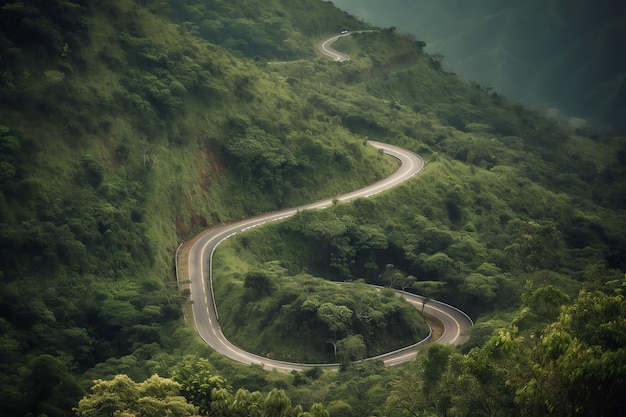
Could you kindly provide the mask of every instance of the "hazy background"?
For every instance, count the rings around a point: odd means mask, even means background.
[[[411,33],[427,44],[427,52],[444,54],[444,69],[460,74],[465,79],[492,86],[496,92],[532,107],[550,108],[574,125],[582,124],[582,119],[597,127],[606,128],[610,126],[626,132],[626,1],[619,0],[339,0],[333,0],[336,6],[376,26],[383,27],[396,27],[398,31]]]

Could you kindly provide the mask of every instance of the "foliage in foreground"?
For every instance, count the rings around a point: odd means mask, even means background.
[[[386,416],[421,415],[446,416],[548,416],[598,416],[619,414],[624,406],[626,351],[624,347],[626,328],[626,302],[622,294],[606,293],[599,291],[582,291],[573,303],[562,291],[551,286],[526,289],[522,313],[507,327],[497,330],[484,346],[472,349],[467,355],[461,355],[449,347],[435,345],[428,350],[425,356],[401,371],[393,384],[391,395],[386,399]]]
[[[213,369],[206,360],[200,360],[187,356],[175,367],[173,378],[164,378],[154,375],[142,382],[136,383],[125,375],[118,375],[110,380],[96,380],[91,388],[91,393],[83,398],[75,409],[76,415],[80,417],[108,417],[113,415],[145,417],[152,416],[164,416],[181,417],[207,415],[227,417],[245,416],[256,417],[328,417],[329,413],[318,403],[312,405],[309,412],[305,412],[300,405],[294,407],[283,390],[274,389],[265,395],[257,391],[253,392],[240,388],[235,393],[225,380],[213,374]]]

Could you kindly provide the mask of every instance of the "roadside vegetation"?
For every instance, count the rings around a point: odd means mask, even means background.
[[[623,408],[625,315],[626,146],[621,135],[567,130],[477,84],[467,84],[441,69],[441,57],[426,55],[420,41],[389,29],[343,37],[334,46],[352,56],[350,61],[338,64],[315,54],[315,43],[325,35],[367,27],[328,2],[279,0],[265,2],[85,0],[55,2],[11,0],[0,6],[0,359],[2,415],[72,415],[99,416],[120,412],[142,416],[152,409],[177,415],[337,415],[481,415],[614,414]],[[403,186],[378,196],[318,212],[304,212],[287,221],[255,229],[220,247],[218,296],[226,330],[261,353],[314,361],[343,360],[342,372],[307,371],[282,374],[231,363],[204,346],[182,314],[188,295],[177,288],[173,256],[178,245],[203,229],[254,214],[337,195],[380,179],[395,169],[395,163],[364,144],[367,138],[393,143],[420,153],[426,161],[425,171]],[[469,343],[457,350],[434,345],[410,365],[386,370],[381,362],[349,363],[420,339],[424,331],[419,313],[405,306],[389,291],[365,291],[362,282],[409,290],[459,306],[477,321]],[[305,331],[315,347],[300,348]],[[355,281],[343,286],[329,281]]]
[[[246,272],[230,270],[228,264],[216,257],[215,262],[214,289],[222,330],[228,339],[242,348],[269,358],[310,364],[341,363],[345,367],[348,362],[375,356],[408,346],[418,342],[429,335],[430,330],[418,311],[393,291],[375,289],[360,283],[343,283],[332,282],[303,273],[293,274],[276,262],[246,268]],[[244,265],[237,261],[239,268]],[[233,259],[240,259],[234,254]]]

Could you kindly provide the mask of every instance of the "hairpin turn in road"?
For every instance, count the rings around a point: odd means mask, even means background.
[[[217,352],[241,363],[262,365],[266,369],[274,369],[282,371],[300,370],[312,367],[337,368],[338,364],[309,364],[293,363],[269,359],[246,351],[234,345],[224,336],[220,327],[212,286],[212,255],[219,244],[231,236],[262,224],[287,218],[303,210],[320,209],[331,206],[334,200],[345,202],[360,198],[366,198],[391,188],[411,178],[422,170],[424,165],[423,159],[417,154],[395,146],[379,142],[369,141],[370,145],[383,150],[383,152],[398,159],[402,165],[391,176],[364,188],[344,195],[297,207],[265,214],[208,230],[200,234],[182,247],[177,256],[178,265],[185,263],[187,268],[178,268],[182,276],[182,270],[187,270],[187,275],[178,277],[181,283],[188,279],[192,303],[193,324],[201,338]],[[457,345],[466,341],[468,329],[473,325],[472,320],[464,313],[453,307],[435,300],[428,300],[424,306],[424,312],[442,325],[443,331],[437,342]],[[400,350],[381,355],[371,359],[381,360],[388,366],[395,365],[412,360],[416,355],[419,346],[416,344]],[[405,292],[399,293],[417,308],[422,309],[423,297]]]
[[[217,352],[235,361],[247,364],[258,364],[269,370],[289,371],[306,369],[311,367],[338,368],[339,364],[313,364],[295,363],[269,359],[246,351],[232,344],[222,333],[212,287],[212,255],[219,244],[231,236],[262,224],[287,218],[303,210],[320,209],[331,206],[334,201],[345,202],[360,198],[366,198],[394,187],[418,174],[423,169],[424,161],[420,156],[412,152],[393,145],[368,140],[368,143],[400,161],[400,168],[389,177],[359,190],[336,197],[297,207],[261,215],[204,231],[188,242],[180,246],[176,256],[177,273],[179,282],[189,282],[192,314],[194,327],[201,338]],[[439,301],[425,299],[421,296],[402,291],[397,291],[413,305],[426,313],[442,330],[436,340],[430,335],[422,342],[366,360],[382,360],[387,367],[414,360],[420,344],[424,342],[435,342],[456,345],[464,343],[468,337],[468,331],[473,325],[471,318],[459,309]],[[318,44],[319,51],[337,61],[346,61],[349,57],[330,48],[331,44],[340,37],[350,35],[346,33],[326,39]]]

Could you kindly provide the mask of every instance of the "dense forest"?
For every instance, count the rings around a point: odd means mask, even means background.
[[[198,416],[384,416],[617,415],[624,407],[626,364],[626,142],[622,132],[571,130],[476,83],[467,83],[444,69],[440,56],[426,54],[424,42],[390,28],[374,28],[320,0],[58,0],[7,0],[0,7],[0,383],[0,416]],[[225,304],[223,323],[233,340],[288,357],[342,359],[341,371],[271,372],[230,362],[204,345],[184,316],[189,294],[178,289],[174,260],[177,246],[205,229],[255,214],[331,197],[376,181],[395,170],[395,163],[364,143],[368,137],[419,152],[427,162],[423,173],[392,191],[250,230],[216,251],[218,301]],[[389,290],[367,291],[363,282],[407,290],[463,308],[476,321],[468,343],[458,349],[431,343],[412,363],[387,369],[380,361],[352,361],[417,340],[424,330],[419,313],[396,304]],[[351,56],[350,62],[336,63],[316,53],[315,43],[346,28],[374,30],[341,38],[333,46]],[[346,321],[323,321],[334,307]],[[241,322],[245,315],[257,315],[259,329]]]

